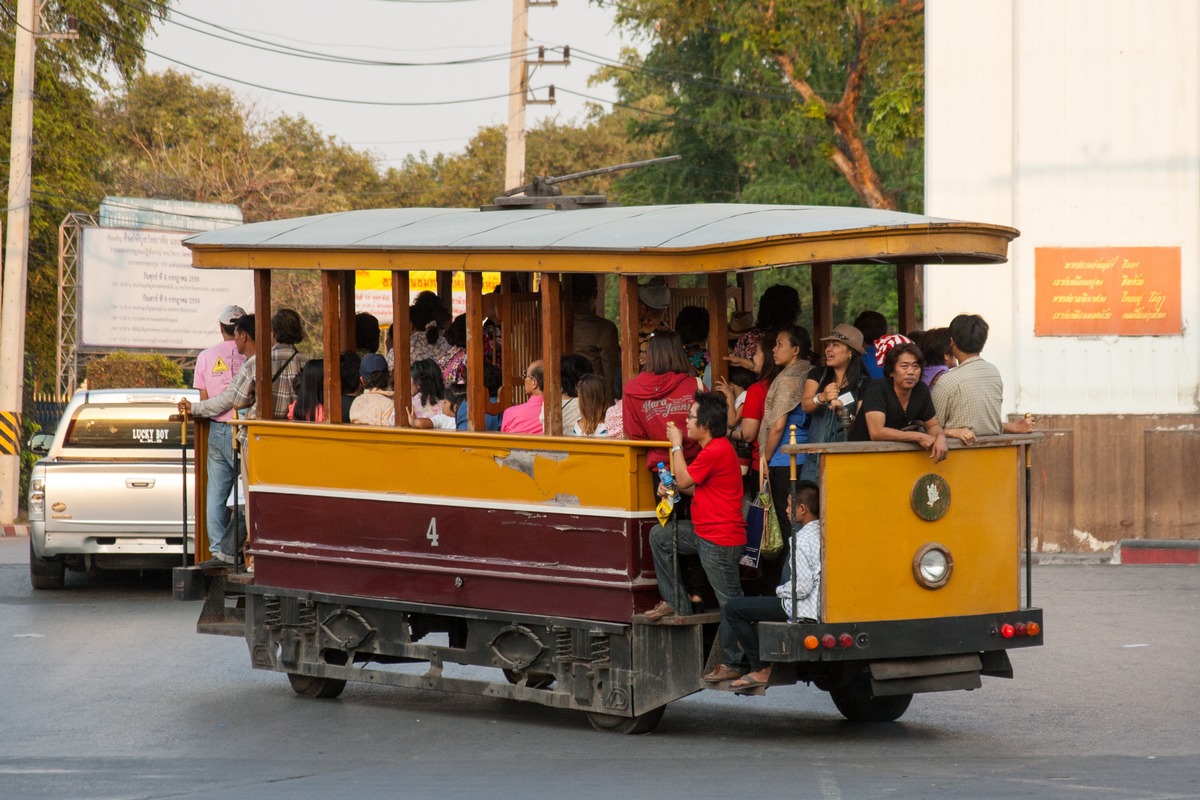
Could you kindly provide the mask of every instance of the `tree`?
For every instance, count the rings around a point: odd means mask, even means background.
[[[726,154],[718,169],[743,193],[757,182],[754,198],[778,195],[780,187],[795,186],[825,163],[838,173],[862,204],[875,208],[898,208],[896,192],[881,175],[877,162],[884,152],[903,162],[907,143],[923,137],[923,3],[919,0],[727,0],[633,0],[620,6],[617,21],[648,36],[653,43],[644,63],[628,65],[644,75],[656,76],[673,111],[668,126],[675,144],[699,149],[714,159]]]
[[[35,387],[52,383],[56,334],[58,225],[68,212],[95,207],[102,195],[97,166],[103,159],[106,144],[95,123],[93,108],[95,93],[108,89],[111,77],[127,81],[142,67],[144,55],[140,44],[155,19],[144,7],[121,0],[49,0],[43,8],[44,30],[65,31],[68,14],[77,17],[79,39],[64,41],[39,40],[36,51],[33,148],[26,330],[26,356],[32,367]],[[0,97],[12,98],[14,54],[12,36],[0,37]],[[0,120],[0,141],[9,142],[11,135],[11,106],[6,105]],[[0,0],[0,12],[9,30],[16,17],[16,2]],[[7,187],[9,160],[0,158],[0,178]]]

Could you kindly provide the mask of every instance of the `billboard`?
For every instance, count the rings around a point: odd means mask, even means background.
[[[370,313],[379,319],[381,325],[390,325],[392,321],[391,273],[387,271],[358,270],[356,274],[355,293],[355,311]],[[409,304],[413,302],[418,294],[423,291],[437,292],[436,271],[410,271],[409,276]],[[465,279],[462,271],[453,274],[451,311],[454,316],[465,313]],[[500,275],[496,272],[484,272],[482,292],[487,295],[499,285]]]
[[[224,305],[237,304],[249,311],[253,309],[253,280],[250,270],[199,270],[191,267],[191,255],[181,242],[193,233],[182,232],[88,227],[83,230],[78,271],[78,342],[80,349],[144,349],[162,352],[198,352],[220,340],[217,318]]]

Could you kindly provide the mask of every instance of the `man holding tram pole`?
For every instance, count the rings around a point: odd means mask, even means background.
[[[722,608],[728,599],[742,596],[738,565],[746,543],[745,523],[742,514],[742,477],[737,455],[726,435],[728,413],[724,396],[716,393],[697,392],[686,422],[687,436],[702,448],[690,465],[683,455],[684,432],[672,421],[667,423],[666,434],[671,444],[669,469],[679,490],[692,496],[690,520],[670,519],[667,527],[657,523],[651,530],[649,536],[661,601],[644,615],[648,620],[657,620],[677,614],[688,615],[692,612],[691,601],[677,571],[677,555],[697,555]],[[665,497],[667,490],[660,484],[659,494]]]
[[[730,687],[734,689],[749,689],[767,685],[772,667],[761,660],[755,624],[759,622],[782,622],[815,623],[819,617],[821,545],[819,493],[817,485],[811,481],[799,481],[794,496],[788,496],[788,512],[795,531],[789,549],[791,557],[784,567],[780,584],[773,596],[731,598],[722,609],[721,633],[725,662],[703,677],[707,683],[716,683],[732,680]],[[744,662],[737,660],[739,646],[744,656]],[[742,664],[748,665],[749,671],[743,676]]]

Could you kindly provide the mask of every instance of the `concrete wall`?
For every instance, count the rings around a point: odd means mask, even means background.
[[[926,4],[927,80],[926,214],[1009,224],[1022,230],[1007,265],[983,269],[927,266],[924,321],[931,328],[964,311],[984,314],[992,328],[984,356],[1000,366],[1006,385],[1005,411],[1044,416],[1059,437],[1053,474],[1044,475],[1042,519],[1067,530],[1046,530],[1043,540],[1063,549],[1101,549],[1119,538],[1200,536],[1200,505],[1176,480],[1165,483],[1185,493],[1177,496],[1147,475],[1193,474],[1200,465],[1196,426],[1200,397],[1200,6],[1193,0],[1130,3],[1120,0],[995,0],[985,3],[932,0]],[[1181,248],[1182,334],[1160,336],[1034,336],[1035,248],[1164,246]],[[1166,516],[1149,508],[1174,508]]]

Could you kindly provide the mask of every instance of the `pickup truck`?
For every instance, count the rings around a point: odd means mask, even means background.
[[[71,399],[53,436],[44,433],[30,439],[31,450],[44,455],[33,467],[29,486],[30,576],[34,589],[62,589],[66,569],[164,569],[181,565],[185,534],[188,554],[194,554],[194,460],[192,423],[187,423],[185,449],[183,423],[171,419],[181,396],[195,402],[200,395],[194,390],[168,389],[81,390]]]

